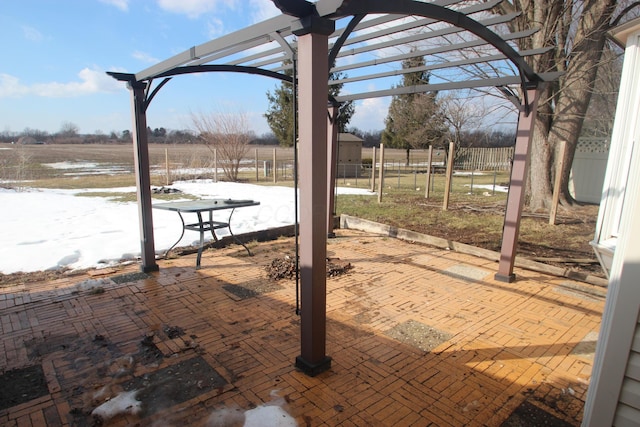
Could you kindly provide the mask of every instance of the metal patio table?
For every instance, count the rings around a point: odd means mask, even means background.
[[[152,204],[153,208],[177,212],[182,223],[182,232],[178,240],[165,252],[167,253],[177,245],[184,235],[185,230],[196,231],[200,233],[200,241],[196,263],[196,269],[200,269],[201,257],[204,245],[204,234],[210,231],[216,243],[218,240],[214,230],[225,228],[228,229],[231,235],[237,243],[243,246],[250,256],[252,254],[248,247],[233,234],[230,224],[232,216],[236,208],[255,206],[259,205],[259,202],[252,200],[216,199],[206,199],[204,200],[183,201]],[[213,219],[213,211],[230,210],[229,218],[225,221],[217,221]],[[196,213],[198,222],[190,223],[185,222],[183,214],[186,213]],[[208,219],[203,218],[203,212],[209,212]]]

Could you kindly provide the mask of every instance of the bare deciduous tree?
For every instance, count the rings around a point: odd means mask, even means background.
[[[244,113],[215,112],[217,113],[208,113],[192,114],[192,122],[200,137],[211,150],[215,149],[219,165],[222,169],[226,179],[233,182],[238,181],[238,174],[241,161],[247,154],[249,147],[249,143],[253,137],[253,133],[250,129],[248,119]]]
[[[557,164],[564,160],[564,167],[561,173],[562,190],[561,201],[564,206],[572,205],[573,200],[568,190],[569,175],[578,139],[591,98],[608,31],[628,15],[639,8],[640,2],[628,0],[595,0],[591,1],[577,0],[511,0],[502,2],[498,7],[505,13],[516,12],[522,13],[512,26],[513,31],[537,26],[540,30],[530,38],[518,40],[521,50],[551,46],[551,50],[544,54],[527,58],[537,72],[559,71],[564,73],[558,81],[548,85],[542,93],[537,116],[531,154],[532,162],[529,175],[529,207],[533,210],[546,210],[551,206],[553,174]],[[566,145],[565,152],[560,150]]]
[[[622,56],[620,50],[612,46],[606,49],[603,53],[603,57],[598,69],[594,90],[584,123],[582,136],[593,137],[611,138],[620,82],[622,67]]]
[[[468,97],[460,97],[450,94],[440,100],[444,114],[444,120],[448,127],[451,141],[454,142],[457,148],[461,147],[462,135],[465,133],[472,133],[478,130],[483,124],[483,120],[488,114],[484,103],[478,100],[474,102],[470,102]]]

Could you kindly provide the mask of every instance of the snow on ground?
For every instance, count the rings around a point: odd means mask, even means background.
[[[62,268],[76,269],[109,266],[128,259],[135,259],[141,252],[137,206],[135,202],[113,202],[104,197],[79,197],[78,194],[92,190],[37,190],[19,191],[0,189],[0,273],[26,272]],[[219,182],[201,180],[177,182],[171,187],[202,198],[220,198],[253,199],[260,202],[260,206],[240,208],[235,211],[231,222],[233,233],[237,234],[294,224],[294,189],[285,187]],[[181,231],[180,219],[176,213],[162,210],[153,210],[155,246],[157,253],[163,253],[179,238]],[[184,246],[199,243],[199,233],[186,231],[178,246]],[[340,187],[338,194],[372,194],[368,190]],[[229,211],[214,212],[216,218],[224,221],[228,220]],[[134,192],[135,188],[115,188],[101,191]],[[228,234],[228,230],[222,229],[217,233],[219,237]]]

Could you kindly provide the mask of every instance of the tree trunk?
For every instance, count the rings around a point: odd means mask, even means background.
[[[565,1],[564,6],[558,9],[557,5],[563,2],[552,2],[551,4],[519,2],[519,6],[526,11],[525,16],[542,25],[543,29],[533,37],[533,47],[540,47],[556,42],[556,49],[553,54],[539,56],[533,65],[537,72],[554,71],[561,71],[565,73],[558,82],[553,83],[544,91],[539,108],[531,151],[532,155],[528,187],[528,205],[531,210],[548,210],[552,201],[552,182],[555,177],[556,165],[565,155],[564,167],[561,173],[561,203],[567,207],[574,202],[568,190],[569,177],[578,140],[591,96],[596,77],[598,64],[601,60],[606,34],[610,27],[611,18],[616,4],[615,0],[596,0],[585,5],[576,26],[572,27],[571,20],[575,20],[576,4],[572,1]],[[566,149],[564,153],[559,152],[562,140],[566,143]],[[548,11],[543,10],[548,6]]]
[[[550,170],[547,165],[551,165],[551,148],[547,138],[546,126],[538,120],[536,121],[531,149],[531,155],[529,173],[529,182],[527,186],[527,200],[530,210],[534,211],[543,211],[549,208],[550,197],[552,193],[552,188],[550,184]]]

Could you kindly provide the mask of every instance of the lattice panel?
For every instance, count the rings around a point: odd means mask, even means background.
[[[579,139],[577,144],[576,151],[587,153],[608,153],[610,146],[610,140],[606,138],[591,138],[585,137]]]

